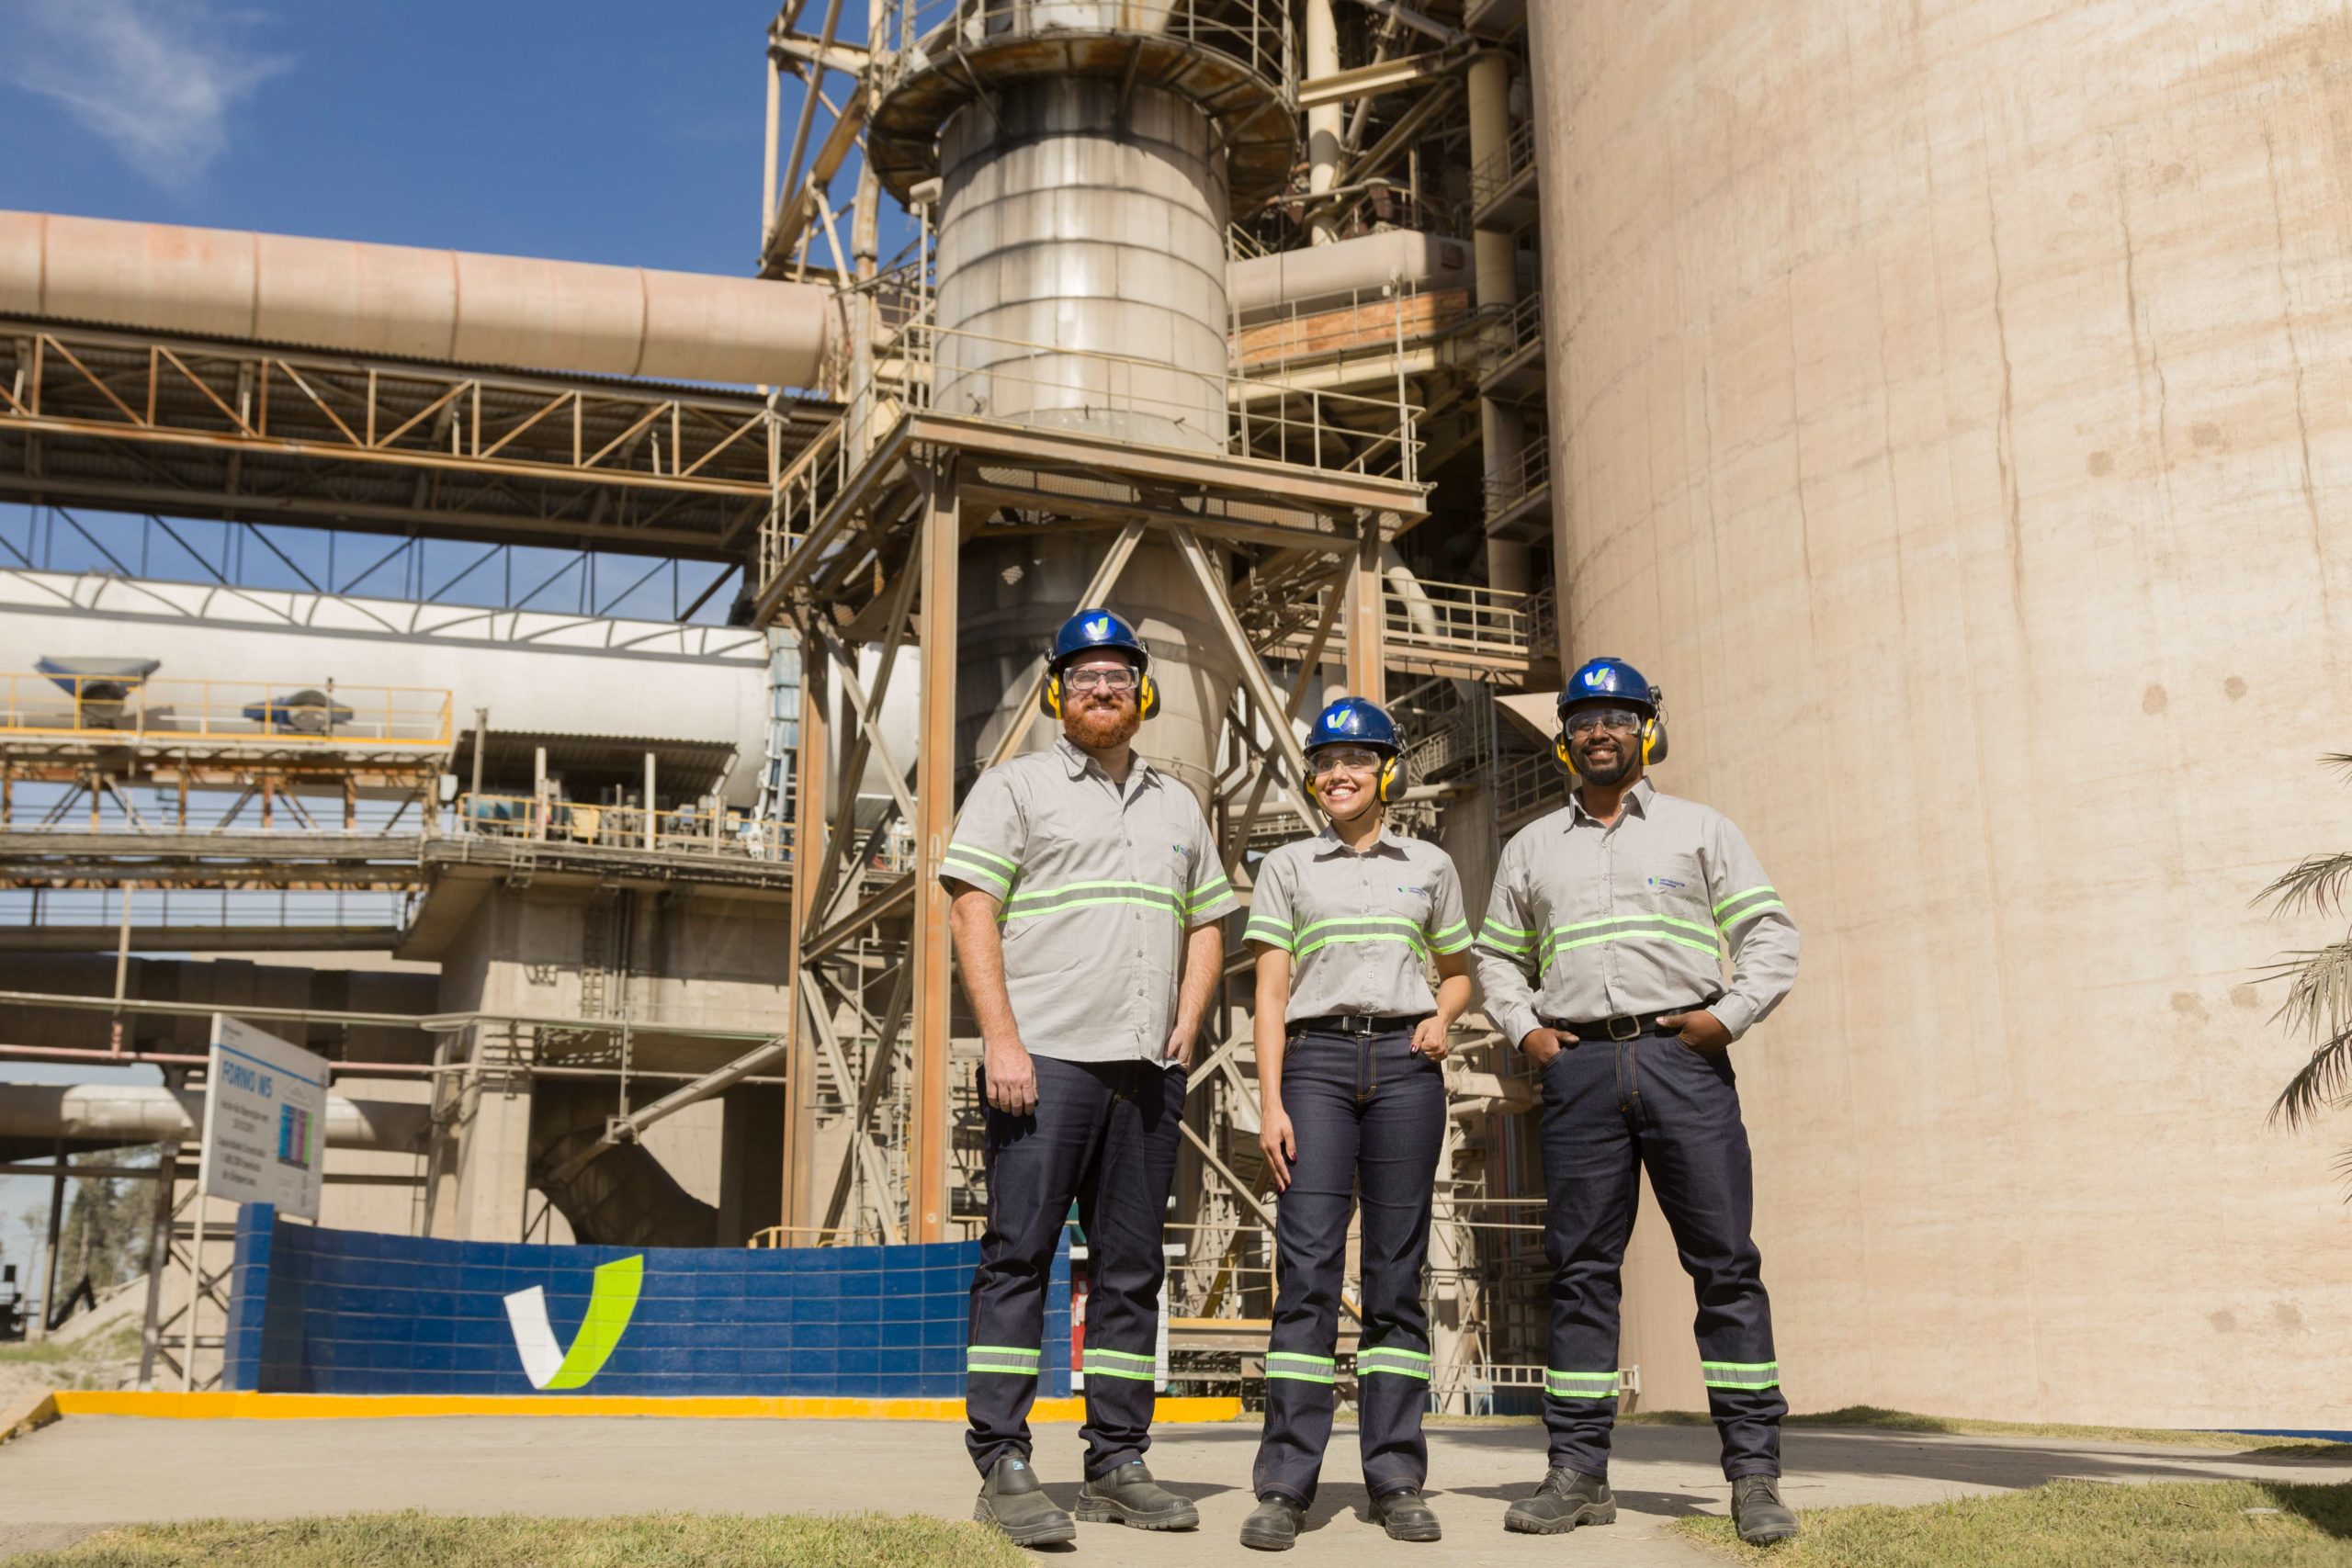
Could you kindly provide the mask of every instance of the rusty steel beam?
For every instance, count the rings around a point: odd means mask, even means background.
[[[948,1066],[952,976],[947,893],[938,875],[954,821],[959,513],[955,457],[933,457],[926,475],[925,514],[920,546],[922,612],[921,734],[927,738],[917,760],[916,877],[919,881],[913,949],[915,978],[912,1088],[908,1169],[911,1239],[922,1243],[947,1240],[949,1156]]]

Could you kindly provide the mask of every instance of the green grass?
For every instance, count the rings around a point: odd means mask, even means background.
[[[74,1348],[50,1341],[38,1343],[22,1343],[0,1345],[0,1365],[37,1365],[58,1364],[76,1359]]]
[[[2352,1568],[2352,1486],[2241,1483],[2169,1483],[2132,1486],[2063,1480],[2029,1491],[1912,1507],[1871,1506],[1806,1511],[1802,1516],[1805,1532],[1797,1541],[1763,1549],[1742,1546],[1727,1518],[1687,1518],[1674,1522],[1676,1531],[1736,1561],[1808,1568]]]
[[[1849,1428],[1929,1434],[2020,1437],[2223,1450],[2278,1457],[2352,1458],[2352,1445],[2290,1439],[2248,1434],[2183,1429],[2026,1423],[1925,1416],[1863,1405],[1784,1418],[1787,1426]],[[1702,1412],[1662,1411],[1622,1416],[1619,1421],[1636,1425],[1711,1426],[1712,1418]]]
[[[1011,1568],[1026,1561],[1020,1551],[976,1524],[882,1515],[745,1517],[667,1514],[613,1518],[449,1517],[409,1512],[273,1522],[211,1521],[119,1529],[102,1532],[63,1551],[13,1556],[8,1568],[186,1568],[219,1563],[268,1564],[272,1568],[388,1568],[445,1564],[485,1568],[679,1568],[688,1564],[733,1568]]]

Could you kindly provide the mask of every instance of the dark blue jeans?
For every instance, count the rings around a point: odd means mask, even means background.
[[[1651,1033],[1627,1041],[1585,1040],[1562,1051],[1542,1071],[1542,1143],[1547,1193],[1546,1253],[1553,1269],[1550,1346],[1544,1406],[1552,1465],[1605,1477],[1616,1405],[1622,1259],[1634,1223],[1641,1171],[1645,1167],[1697,1294],[1695,1329],[1711,1412],[1720,1432],[1725,1477],[1780,1473],[1779,1425],[1788,1407],[1780,1391],[1769,1304],[1752,1232],[1751,1156],[1728,1055],[1695,1051],[1672,1035]]]
[[[1086,1474],[1091,1480],[1149,1449],[1159,1298],[1164,1276],[1163,1225],[1175,1165],[1186,1073],[1146,1061],[1087,1065],[1035,1055],[1038,1105],[1027,1117],[986,1110],[983,1155],[989,1209],[971,1291],[967,1358],[967,1449],[983,1476],[1006,1453],[1031,1454],[1027,1416],[1035,1395],[1047,1278],[1073,1199],[1088,1242],[1091,1290],[1084,1329]]]
[[[1420,1278],[1428,1243],[1435,1168],[1442,1150],[1446,1111],[1441,1066],[1410,1051],[1408,1032],[1363,1036],[1302,1032],[1285,1045],[1281,1098],[1294,1126],[1297,1157],[1275,1213],[1279,1286],[1267,1366],[1267,1409],[1253,1479],[1255,1494],[1312,1504],[1333,1418],[1338,1319],[1350,1219],[1361,1190],[1362,1335],[1356,1361],[1363,1474],[1374,1497],[1424,1485],[1428,1466],[1422,1427],[1431,1365]]]

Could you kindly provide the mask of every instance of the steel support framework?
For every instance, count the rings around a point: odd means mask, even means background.
[[[949,1064],[977,1045],[956,1041],[946,892],[937,874],[954,819],[958,783],[1023,749],[1044,661],[1035,664],[989,758],[956,755],[957,564],[964,544],[994,532],[1057,530],[1096,562],[1080,604],[1105,599],[1143,536],[1161,531],[1201,585],[1244,680],[1228,734],[1250,728],[1250,715],[1294,714],[1310,682],[1277,691],[1260,651],[1278,628],[1263,623],[1261,584],[1280,581],[1306,598],[1323,642],[1343,615],[1376,673],[1384,615],[1376,576],[1382,543],[1423,504],[1421,487],[1404,479],[1109,442],[1080,432],[1035,430],[906,410],[865,458],[806,491],[793,526],[770,526],[756,603],[798,629],[812,675],[803,686],[801,875],[791,935],[797,1090],[786,1145],[788,1230],[945,1240],[977,1215],[977,1102]],[[874,723],[880,699],[857,686],[858,647],[878,651],[878,685],[911,647],[919,658],[922,743],[914,759],[891,757]],[[1245,823],[1271,793],[1305,814],[1304,761],[1288,722],[1263,727],[1272,740],[1232,801],[1251,797]],[[1265,1213],[1252,1187],[1195,1127],[1189,1139],[1204,1175],[1235,1213]],[[873,759],[892,787],[859,810],[857,786]],[[1204,1064],[1251,1095],[1227,1049]],[[1241,839],[1227,833],[1227,863],[1239,869]],[[830,453],[828,435],[810,446],[812,462]],[[1041,621],[1080,606],[1040,606]]]
[[[512,544],[596,545],[691,560],[740,561],[782,469],[833,411],[772,396],[598,378],[500,371],[0,317],[0,499],[63,502],[239,521],[281,521]]]

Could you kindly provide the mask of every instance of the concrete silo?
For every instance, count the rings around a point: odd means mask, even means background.
[[[2280,991],[2253,982],[2273,953],[2324,938],[2319,924],[2268,922],[2248,899],[2279,868],[2344,840],[2345,795],[2316,762],[2352,739],[2342,694],[2352,613],[2352,270],[2343,126],[2352,90],[2352,18],[2317,1],[1741,7],[1667,0],[1530,7],[1538,89],[1557,568],[1570,645],[1634,658],[1667,688],[1676,735],[1665,787],[1717,803],[1746,827],[1807,936],[1797,992],[1738,1055],[1759,1166],[1759,1227],[1792,1397],[1802,1410],[1860,1402],[1939,1412],[2191,1426],[2352,1420],[2346,1213],[2324,1142],[2265,1130],[2264,1107],[2301,1055],[2267,1021]],[[1688,1290],[1654,1208],[1634,1247],[1623,1361],[1642,1364],[1648,1404],[1699,1404]]]

